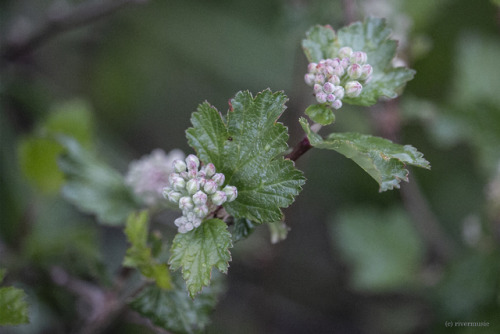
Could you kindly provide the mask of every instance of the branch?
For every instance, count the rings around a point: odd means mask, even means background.
[[[309,141],[307,137],[308,136],[305,136],[302,141],[299,142],[294,148],[291,153],[288,154],[285,158],[290,160],[295,161],[310,149],[312,148],[312,146]]]
[[[116,0],[112,1],[104,1],[86,2],[73,7],[72,9],[60,11],[47,15],[47,19],[37,29],[33,29],[28,33],[15,39],[7,40],[2,47],[1,59],[8,62],[14,61],[32,52],[49,40],[62,33],[86,25],[111,14],[124,7],[131,4],[145,3],[148,0]]]

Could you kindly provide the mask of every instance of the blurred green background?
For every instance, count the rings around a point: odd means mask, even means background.
[[[31,325],[0,329],[0,333],[67,333],[79,310],[74,295],[53,284],[49,270],[58,265],[79,278],[105,283],[120,266],[127,245],[121,229],[98,226],[91,216],[82,214],[61,199],[57,191],[62,181],[54,167],[59,148],[41,152],[30,144],[31,136],[58,126],[52,115],[62,109],[79,116],[79,110],[92,110],[91,120],[77,117],[70,133],[123,173],[129,162],[160,147],[167,152],[177,147],[191,154],[184,135],[191,114],[205,99],[224,112],[236,91],[282,90],[289,96],[288,108],[280,120],[289,127],[291,147],[304,136],[297,121],[314,98],[303,81],[307,63],[299,45],[307,29],[314,24],[331,24],[336,30],[351,20],[371,15],[385,18],[399,41],[399,57],[418,72],[397,102],[383,101],[373,108],[344,107],[338,113],[334,131],[356,131],[383,136],[418,148],[432,164],[432,170],[411,170],[410,183],[392,192],[378,193],[377,184],[354,163],[333,152],[311,150],[296,162],[309,181],[295,203],[284,214],[291,229],[285,242],[270,244],[268,230],[263,227],[233,248],[226,290],[216,309],[206,333],[462,333],[500,333],[499,255],[500,209],[500,9],[493,1],[445,0],[363,0],[356,1],[300,0],[224,0],[148,1],[123,8],[99,20],[58,34],[15,59],[6,59],[7,50],[51,17],[85,1],[31,0],[1,0],[0,5],[1,58],[0,79],[0,266],[8,269],[7,283],[24,288],[29,294]],[[120,318],[106,333],[148,333],[148,328]],[[445,328],[445,321],[490,322],[488,327]],[[31,149],[38,156],[36,165],[26,165],[22,157]]]

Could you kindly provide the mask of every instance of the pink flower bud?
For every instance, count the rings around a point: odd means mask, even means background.
[[[227,195],[222,191],[216,191],[211,197],[212,202],[216,205],[220,205],[227,201]]]
[[[333,106],[331,107],[337,110],[341,108],[342,107],[342,103],[340,99],[338,99],[334,101],[331,106]]]
[[[235,186],[231,186],[227,185],[229,186],[225,186],[223,190],[227,197],[227,202],[231,202],[231,201],[235,200],[238,194],[237,189]]]
[[[334,94],[328,94],[326,98],[328,102],[332,102],[335,101],[336,98]]]
[[[352,98],[357,97],[361,94],[362,89],[362,85],[357,81],[350,81],[346,83],[345,88],[345,93],[347,96]]]
[[[341,67],[345,68],[344,69],[344,70],[347,69],[348,65],[349,67],[350,62],[348,58],[343,58],[340,63]]]
[[[362,74],[360,78],[362,80],[366,80],[370,77],[373,72],[373,69],[371,65],[367,64],[366,64],[362,66]]]
[[[335,72],[334,70],[336,76],[341,77],[344,75],[345,71],[344,67],[343,66],[339,66],[335,68]]]
[[[335,88],[335,87],[332,83],[328,82],[326,82],[323,86],[323,88],[324,92],[328,93],[332,93]]]
[[[367,62],[367,55],[365,52],[359,51],[355,51],[357,52],[353,52],[350,57],[350,61],[353,63],[364,64]]]
[[[173,191],[171,191],[167,193],[167,198],[170,202],[174,203],[178,203],[180,198],[182,197],[182,194],[179,192]]]
[[[323,84],[325,81],[325,76],[322,74],[316,74],[315,78],[315,82],[319,84]]]
[[[225,180],[225,178],[224,174],[220,173],[216,173],[212,178],[212,179],[218,186],[222,186]]]
[[[186,167],[187,167],[184,161],[180,160],[181,159],[176,159],[175,161],[174,159],[173,165],[175,172],[180,173],[186,171]]]
[[[216,182],[212,180],[207,180],[203,188],[206,194],[212,194],[217,190],[218,186]]]
[[[192,196],[192,198],[194,205],[199,206],[204,205],[207,201],[208,197],[207,196],[202,190],[198,191]]]
[[[313,88],[314,92],[317,93],[321,92],[323,88],[322,89],[322,85],[318,84],[315,84]]]
[[[208,163],[204,168],[205,176],[208,177],[212,177],[215,173],[216,169],[213,163]]]
[[[340,83],[340,79],[337,75],[333,75],[329,80],[329,82],[336,86],[338,86]]]
[[[197,170],[200,164],[199,158],[192,154],[191,154],[185,159],[188,170],[189,171],[194,170],[198,171]]]
[[[349,58],[353,52],[353,50],[349,47],[343,47],[338,51],[339,58]]]
[[[207,206],[206,205],[202,205],[202,206],[195,207],[193,210],[193,212],[196,216],[198,218],[202,218],[206,217],[209,211]]]
[[[179,191],[183,190],[185,187],[185,181],[182,177],[178,176],[173,176],[175,177],[172,177],[170,182],[172,189]]]
[[[179,200],[179,208],[182,210],[191,210],[194,206],[193,202],[191,198],[187,196],[183,197],[182,196]]]
[[[316,73],[316,68],[318,64],[317,64],[313,62],[314,63],[309,63],[308,66],[308,72],[313,73],[313,74]]]
[[[316,99],[318,103],[325,103],[327,99],[327,94],[323,92],[320,92],[316,94]]]
[[[337,99],[341,100],[342,99],[343,99],[345,92],[344,93],[344,88],[340,86],[339,86],[337,87],[336,87],[333,93]]]
[[[351,65],[348,68],[347,72],[350,78],[353,79],[357,79],[361,77],[362,73],[362,69],[360,65],[355,63]]]
[[[188,193],[189,194],[193,194],[195,193],[200,189],[199,180],[195,178],[196,179],[190,179],[186,184],[186,189]]]
[[[311,73],[307,73],[306,75],[305,73],[304,79],[305,83],[310,86],[312,86],[314,84],[315,78],[315,74]]]

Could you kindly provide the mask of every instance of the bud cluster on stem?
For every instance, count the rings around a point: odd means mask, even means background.
[[[310,63],[308,66],[308,73],[304,76],[306,84],[313,87],[315,96],[318,103],[326,104],[335,109],[341,108],[342,104],[342,99],[346,96],[352,98],[358,97],[361,93],[363,87],[361,82],[366,83],[372,74],[373,70],[372,66],[367,63],[367,53],[360,51],[354,51],[349,47],[342,47],[338,53],[338,57],[333,59],[323,59],[316,63]]]
[[[169,185],[163,189],[163,196],[171,202],[177,204],[182,211],[183,215],[174,221],[180,233],[186,233],[200,226],[202,222],[207,216],[215,211],[222,203],[234,201],[238,195],[236,187],[228,185],[222,188],[226,177],[221,173],[217,173],[214,165],[210,163],[200,168],[200,162],[197,156],[191,154],[184,160],[176,159],[173,163],[174,173],[170,174],[169,179]]]

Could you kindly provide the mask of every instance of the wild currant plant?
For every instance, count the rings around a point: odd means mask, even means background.
[[[333,150],[353,160],[377,182],[381,191],[397,188],[402,180],[408,181],[407,165],[429,168],[429,164],[415,148],[409,145],[402,146],[385,139],[364,134],[331,132],[325,136],[317,134],[319,127],[334,124],[336,112],[345,104],[372,106],[381,98],[395,99],[407,82],[413,78],[414,71],[405,67],[393,67],[392,61],[396,54],[397,43],[389,38],[390,32],[382,19],[370,18],[335,31],[331,26],[315,26],[308,31],[302,45],[309,64],[304,76],[305,84],[312,87],[315,102],[304,111],[314,125],[302,116],[299,121],[305,133],[304,138],[291,150],[288,145],[288,129],[278,121],[286,108],[287,96],[282,92],[273,92],[268,89],[254,95],[247,91],[240,91],[231,99],[229,110],[224,115],[206,101],[191,116],[192,127],[186,130],[187,141],[194,151],[185,158],[181,151],[172,151],[167,155],[160,149],[132,164],[125,177],[99,160],[82,142],[66,136],[70,131],[45,131],[48,136],[56,139],[57,143],[43,138],[45,145],[56,145],[56,152],[64,152],[57,163],[65,179],[62,189],[63,196],[82,211],[95,215],[102,224],[120,226],[125,224],[125,233],[130,244],[123,263],[125,267],[135,268],[145,278],[144,283],[130,298],[130,306],[157,325],[176,333],[193,333],[202,329],[209,321],[209,315],[221,290],[220,276],[214,269],[227,274],[233,243],[247,237],[257,226],[267,224],[279,235],[287,231],[282,210],[292,204],[307,180],[293,162],[311,148]],[[178,231],[172,242],[162,240],[160,236],[149,233],[150,215],[164,209],[181,211],[181,215],[169,224]],[[30,159],[30,145],[41,145],[30,141],[26,144],[25,159]]]

